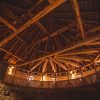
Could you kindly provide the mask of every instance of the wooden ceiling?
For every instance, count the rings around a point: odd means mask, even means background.
[[[100,57],[100,9],[99,4],[100,6],[100,0],[0,0],[0,47],[1,57],[7,60],[12,59],[16,60],[16,67],[20,68],[20,69],[32,72],[43,73],[56,73],[65,72],[69,70],[78,69],[82,69],[86,66],[90,67],[97,57],[100,60],[99,55]],[[100,61],[98,64],[97,62],[96,65],[100,65]]]

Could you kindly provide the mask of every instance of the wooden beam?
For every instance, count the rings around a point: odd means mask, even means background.
[[[79,69],[80,65],[74,62],[62,59],[57,59],[57,61],[62,62],[68,65],[68,64],[72,66],[75,66],[77,69],[78,67]]]
[[[94,36],[92,36],[84,39],[79,42],[74,43],[73,46],[66,47],[58,51],[50,53],[50,54],[43,56],[39,58],[35,59],[31,61],[29,61],[19,65],[17,66],[21,66],[29,64],[34,62],[40,60],[44,59],[48,57],[53,56],[58,54],[63,53],[70,50],[83,46],[88,44],[89,43],[100,39],[100,34]]]
[[[93,42],[88,44],[86,45],[100,45],[100,42]]]
[[[51,65],[52,69],[56,74],[56,69],[54,64],[50,59],[49,62]]]
[[[6,2],[2,2],[4,3],[0,5],[3,12],[5,12],[7,16],[8,16],[12,19],[18,22],[18,23],[22,23],[21,22],[12,12],[8,10],[8,6],[12,7],[11,6],[13,5],[10,4],[9,6]],[[14,7],[15,7],[15,6],[14,5]]]
[[[48,34],[49,33],[45,27],[38,21],[37,20],[36,24],[44,33]]]
[[[99,30],[100,30],[100,26],[93,28],[88,31],[87,33],[95,32]]]
[[[3,23],[10,29],[14,32],[17,30],[14,26],[9,23],[6,19],[1,16],[0,17],[0,21]],[[28,45],[25,41],[20,38],[21,37],[16,36],[16,38],[23,42],[27,45]]]
[[[35,23],[44,33],[49,33],[47,29],[38,21]],[[32,17],[34,15],[30,12],[28,12],[29,17]]]
[[[0,21],[5,24],[8,28],[15,32],[17,29],[6,20],[1,16],[0,17]],[[6,50],[2,48],[0,48],[0,49],[10,55],[11,55],[16,58],[20,60],[25,61],[23,59],[15,55],[16,54],[11,53],[11,51]],[[21,41],[23,41],[27,46],[27,43],[17,36],[16,37],[17,39]],[[13,45],[13,47],[14,47],[14,46]],[[11,48],[12,48],[12,47],[11,46]]]
[[[49,36],[50,38],[55,37],[55,36],[60,34],[65,31],[69,30],[70,28],[75,26],[77,24],[75,22],[70,24],[69,25],[62,28],[53,33],[52,32]],[[37,45],[38,44],[47,40],[48,40],[48,36],[45,37],[40,40],[36,42],[31,44],[33,46]]]
[[[61,56],[63,55],[58,55],[58,57],[57,58],[69,60],[73,60],[81,62],[79,61],[92,61],[88,58],[84,57],[72,56],[66,56],[66,53],[65,55]]]
[[[37,6],[39,6],[39,4],[40,4],[45,0],[38,0],[35,5],[33,5],[30,9],[29,7],[28,13],[31,13],[33,9]],[[32,1],[31,2],[34,4]],[[28,1],[30,0],[26,0]]]
[[[7,43],[11,40],[17,35],[29,27],[37,21],[46,15],[51,11],[66,1],[64,0],[58,0],[58,1],[52,4],[51,4],[45,8],[43,8],[45,9],[40,12],[35,16],[23,25],[13,33],[7,37],[7,38],[0,42],[0,47]]]
[[[62,68],[62,69],[67,70],[66,66],[60,62],[59,62],[55,59],[51,57],[49,57],[50,60]]]
[[[44,65],[43,63],[42,73],[44,73],[48,63],[48,60],[45,60]]]
[[[97,55],[97,56],[94,60],[94,62],[96,62],[98,58],[100,62],[100,55]]]
[[[10,55],[11,55],[16,58],[22,61],[25,61],[23,59],[17,56],[6,50],[2,48],[0,48],[0,50],[4,51],[5,52]]]
[[[84,38],[85,36],[85,34],[82,21],[80,13],[79,4],[78,6],[78,1],[76,0],[71,0],[72,2],[73,9],[76,15],[76,17],[78,28],[80,31],[82,37]]]
[[[99,49],[86,49],[84,50],[77,50],[72,52],[68,52],[60,54],[60,56],[66,56],[71,55],[84,54],[89,54],[93,53],[91,54],[96,53],[100,51]]]
[[[16,31],[16,28],[7,21],[1,16],[0,17],[0,21],[5,24],[8,28],[14,31]]]
[[[42,61],[39,61],[36,65],[31,68],[31,71],[38,67],[38,66],[44,62],[44,60],[40,60]]]
[[[57,59],[59,58],[55,59],[60,62],[65,64],[67,68],[67,70],[71,68],[70,67],[67,62],[61,59]]]
[[[53,62],[66,71],[67,71],[67,67],[63,64],[62,63],[57,61],[53,59],[52,60]]]

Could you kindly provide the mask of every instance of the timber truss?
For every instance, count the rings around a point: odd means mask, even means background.
[[[90,70],[94,70],[94,73],[98,72],[100,68],[100,20],[99,15],[100,17],[100,11],[97,0],[42,0],[38,0],[34,1],[30,0],[1,0],[0,3],[0,49],[5,55],[3,58],[7,60],[9,63],[9,59],[13,59],[15,61],[15,65],[17,70],[21,70],[23,72],[30,73],[34,75],[42,76],[44,75],[52,77],[68,76],[67,79],[65,78],[60,78],[59,80],[68,80],[76,77],[74,76],[69,76],[73,74],[73,73],[81,76],[81,78],[86,77],[84,76],[93,74],[92,72],[89,74],[82,74],[85,72]],[[40,80],[39,78],[36,80]],[[47,80],[50,81],[50,79]]]

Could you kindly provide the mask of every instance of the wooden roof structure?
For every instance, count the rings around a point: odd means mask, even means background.
[[[11,59],[15,60],[16,64],[15,63],[16,68],[22,71],[23,72],[27,72],[41,74],[45,75],[43,74],[49,75],[56,74],[57,76],[65,74],[70,71],[75,70],[76,70],[82,74],[83,72],[88,70],[90,69],[94,69],[99,66],[100,69],[100,6],[99,8],[100,1],[98,0],[0,0],[0,52],[1,58],[6,59],[8,62],[10,58]]]

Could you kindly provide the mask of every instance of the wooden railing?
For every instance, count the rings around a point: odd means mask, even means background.
[[[10,75],[6,74],[4,81],[7,83],[8,83],[21,86],[26,86],[40,88],[53,88],[57,87],[60,88],[71,87],[75,87],[84,85],[88,85],[91,84],[96,83],[97,80],[100,76],[100,67],[96,67],[95,71],[94,69],[92,69],[88,71],[86,71],[82,73],[82,77],[81,78],[71,79],[70,79],[66,76],[59,76],[56,81],[51,81],[48,77],[47,80],[44,81],[42,80],[41,79],[42,76],[35,76],[35,79],[33,80],[28,80],[27,76],[28,77],[27,73],[22,72],[20,71],[16,71],[15,75]]]

